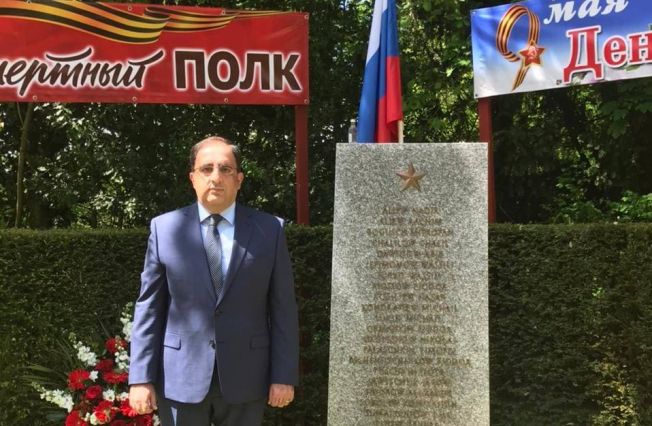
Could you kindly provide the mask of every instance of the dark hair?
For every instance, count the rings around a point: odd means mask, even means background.
[[[197,155],[203,144],[211,142],[219,142],[224,143],[232,147],[232,152],[234,156],[236,164],[236,168],[238,172],[242,172],[241,165],[241,152],[239,146],[234,143],[230,140],[224,137],[220,136],[209,136],[192,146],[189,157],[189,167],[190,171],[193,171]]]

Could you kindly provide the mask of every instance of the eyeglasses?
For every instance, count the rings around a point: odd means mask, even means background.
[[[217,169],[220,175],[225,176],[229,176],[229,177],[233,176],[237,172],[235,168],[229,165],[215,164],[206,164],[193,169],[193,171],[197,171],[203,176],[207,178],[213,175],[213,173],[217,167]]]

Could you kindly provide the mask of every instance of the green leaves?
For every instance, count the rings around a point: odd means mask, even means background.
[[[652,222],[652,193],[644,195],[640,195],[630,191],[625,191],[623,195],[619,201],[611,203],[610,208],[610,216],[614,221],[623,222]]]
[[[652,421],[650,406],[652,395],[650,367],[652,363],[652,341],[649,333],[652,311],[649,307],[651,266],[645,259],[649,254],[652,228],[648,225],[627,225],[523,226],[499,225],[490,228],[490,335],[491,423],[497,425],[643,425]]]
[[[144,105],[48,104],[37,105],[30,140],[26,173],[28,226],[34,228],[63,227],[128,227],[145,225],[154,215],[193,201],[194,197],[187,178],[186,157],[191,144],[210,134],[223,134],[239,142],[244,150],[246,178],[240,196],[241,201],[290,219],[295,217],[294,123],[292,107],[264,107],[189,105]],[[518,223],[593,220],[610,217],[610,203],[618,202],[627,190],[637,194],[652,193],[652,79],[639,79],[541,92],[503,96],[493,99],[494,159],[499,220]],[[506,3],[498,0],[400,0],[398,6],[405,130],[407,142],[446,142],[478,140],[477,101],[474,97],[469,16],[473,9]],[[219,7],[305,11],[310,14],[310,59],[309,160],[311,224],[327,224],[332,220],[335,143],[344,142],[349,121],[357,115],[373,4],[373,0],[230,0],[219,3]],[[14,104],[0,104],[0,228],[13,223],[16,200],[16,167],[20,122]],[[210,5],[208,1],[178,0],[167,4]]]

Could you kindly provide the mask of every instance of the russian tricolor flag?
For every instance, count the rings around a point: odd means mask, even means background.
[[[357,141],[364,143],[374,143],[398,142],[399,124],[403,117],[402,110],[397,20],[395,0],[376,0],[374,9],[365,69],[362,93],[360,102],[357,135]]]

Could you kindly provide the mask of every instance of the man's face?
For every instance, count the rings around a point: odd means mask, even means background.
[[[244,177],[243,173],[237,171],[235,159],[230,145],[222,142],[205,142],[197,153],[193,169],[190,174],[190,178],[198,200],[211,214],[220,213],[234,202]]]

